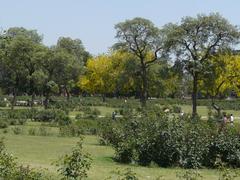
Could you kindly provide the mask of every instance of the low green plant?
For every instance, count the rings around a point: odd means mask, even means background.
[[[34,136],[38,133],[37,132],[36,128],[33,127],[28,129],[28,134],[32,136]]]
[[[75,180],[79,179],[83,179],[87,177],[87,171],[90,169],[92,160],[89,154],[88,153],[84,153],[83,150],[82,143],[83,145],[83,139],[84,138],[80,137],[80,141],[77,143],[76,147],[74,147],[70,153],[66,154],[56,162],[56,166],[59,168],[57,170],[62,176],[61,180],[62,179],[71,179]]]
[[[21,127],[15,126],[11,128],[13,129],[12,130],[15,135],[23,134],[23,129]]]
[[[49,127],[44,126],[40,126],[38,129],[38,134],[41,136],[49,136],[50,134],[50,132]]]
[[[203,177],[200,173],[198,169],[189,169],[187,170],[183,171],[185,172],[178,172],[176,175],[176,177],[180,180],[202,180],[203,178]]]
[[[8,127],[9,125],[8,121],[6,120],[8,119],[0,119],[0,128],[3,129]]]
[[[138,178],[136,173],[131,170],[132,169],[128,168],[122,170],[118,169],[114,171],[112,171],[112,173],[113,175],[109,177],[108,177],[104,180],[110,180],[114,179],[121,180],[139,180],[139,178]]]

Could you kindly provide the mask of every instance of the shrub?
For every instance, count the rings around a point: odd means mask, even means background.
[[[235,167],[240,167],[240,137],[239,133],[235,128],[231,127],[225,127],[227,128],[216,135],[215,135],[209,146],[209,150],[207,159],[212,160],[209,162],[210,161],[206,161],[208,166],[213,166],[219,157],[222,162]]]
[[[83,152],[83,148],[82,146],[83,140],[82,137],[75,148],[74,147],[71,153],[67,154],[60,159],[59,160],[56,164],[57,168],[58,166],[58,171],[61,175],[65,177],[61,179],[82,179],[87,177],[87,172],[90,168],[92,159],[91,159],[89,154]]]
[[[180,113],[182,110],[180,106],[173,105],[172,108],[173,113]]]
[[[3,139],[1,139],[0,142],[0,172],[1,172],[0,174],[0,178],[5,179],[11,179],[10,177],[12,176],[12,172],[14,172],[15,168],[17,164],[16,165],[15,158],[13,156],[6,152],[4,142],[3,144]]]
[[[32,128],[28,129],[28,134],[34,136],[37,134],[36,128]]]
[[[23,133],[23,129],[17,126],[16,126],[12,128],[13,133],[16,135],[22,134]]]
[[[153,107],[149,110],[147,109],[140,112],[139,116],[132,116],[131,120],[124,118],[117,122],[109,121],[103,122],[100,126],[100,135],[102,144],[111,144],[115,151],[115,159],[120,162],[125,163],[137,162],[142,165],[149,165],[153,162],[162,167],[173,166],[178,166],[186,168],[199,168],[203,166],[213,167],[217,157],[220,156],[222,161],[228,165],[236,167],[240,167],[240,128],[236,126],[234,127],[228,126],[221,131],[217,125],[202,121],[198,118],[193,120],[190,116],[178,117],[170,117],[165,113],[157,109],[160,107]]]
[[[136,173],[131,170],[130,168],[125,168],[127,169],[119,170],[120,169],[113,171],[114,175],[107,178],[106,180],[114,179],[123,180],[139,180],[139,178],[138,178]]]
[[[59,135],[62,136],[78,137],[79,136],[82,134],[83,134],[82,129],[79,129],[79,127],[73,124],[65,126],[61,126],[59,130]]]
[[[187,171],[177,173],[176,176],[179,180],[199,180],[203,179],[202,175],[200,173],[197,169],[191,169],[189,170],[185,170]]]
[[[16,169],[13,175],[12,179],[15,180],[42,180],[46,179],[46,178],[40,170],[36,170],[31,168],[28,166],[21,166],[23,165],[16,167]]]
[[[7,107],[8,102],[6,101],[0,100],[0,107]]]
[[[78,121],[68,125],[62,126],[61,125],[59,130],[60,136],[73,136],[77,137],[84,134],[96,135],[98,131],[98,122],[93,120],[85,119],[81,119],[83,120],[78,120]]]
[[[0,128],[2,129],[7,128],[9,124],[6,119],[0,119]]]
[[[71,123],[70,119],[67,114],[63,111],[58,109],[48,109],[46,110],[41,110],[37,112],[34,118],[35,121],[47,122],[52,123],[58,123],[60,125],[66,125]]]
[[[40,126],[38,130],[38,134],[41,136],[46,136],[50,135],[49,128],[45,126]]]
[[[97,118],[100,114],[100,111],[97,109],[96,108],[92,109],[89,107],[85,107],[83,106],[78,110],[82,112],[82,113],[77,114],[75,118],[78,119],[93,119]]]
[[[239,171],[231,169],[224,167],[220,167],[219,170],[219,180],[235,180],[235,179],[240,177],[240,175]]]

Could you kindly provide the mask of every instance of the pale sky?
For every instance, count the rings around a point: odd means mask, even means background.
[[[10,27],[24,27],[28,29],[37,29],[39,34],[43,34],[44,38],[43,43],[49,46],[56,44],[57,40],[60,36],[64,36],[81,39],[84,45],[89,52],[96,55],[100,53],[104,53],[116,42],[114,25],[122,21],[136,17],[142,17],[151,20],[156,26],[160,27],[169,22],[179,22],[183,16],[195,16],[196,14],[203,13],[207,14],[211,12],[218,12],[235,25],[240,25],[240,1],[236,0],[0,0],[1,4],[0,9],[0,26],[2,30],[4,30]]]

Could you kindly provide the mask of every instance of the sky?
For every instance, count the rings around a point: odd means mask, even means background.
[[[151,20],[156,26],[160,27],[167,23],[172,22],[176,23],[180,21],[182,17],[189,16],[195,16],[200,13],[207,14],[211,12],[218,12],[232,23],[235,25],[240,25],[240,13],[239,9],[240,5],[240,1],[236,0],[0,0],[1,4],[0,9],[0,26],[1,30],[5,30],[11,27],[23,27],[29,29],[36,29],[44,38],[43,43],[49,46],[56,44],[58,38],[63,36],[81,40],[88,51],[93,54],[96,55],[107,52],[109,48],[118,40],[115,37],[116,32],[114,28],[114,25],[127,19],[131,19],[135,17],[142,17]]]

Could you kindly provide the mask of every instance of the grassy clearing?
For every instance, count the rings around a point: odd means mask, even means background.
[[[40,167],[49,169],[50,173],[54,175],[55,179],[59,179],[56,175],[56,169],[52,162],[56,161],[59,157],[65,153],[69,152],[79,139],[77,138],[49,137],[33,136],[17,135],[5,134],[5,140],[7,149],[15,156],[18,157],[19,163],[28,164],[33,167]],[[155,179],[160,176],[162,176],[167,180],[176,179],[176,172],[182,172],[182,169],[172,168],[146,167],[143,167],[135,165],[127,165],[119,164],[113,161],[114,152],[112,148],[105,146],[101,146],[98,144],[98,140],[96,136],[85,136],[84,144],[84,148],[86,152],[90,153],[93,159],[93,165],[89,173],[89,179],[94,180],[101,180],[113,175],[112,172],[118,169],[124,169],[129,167],[140,176],[140,179],[151,179],[149,180]],[[208,170],[204,169],[200,171],[206,180],[211,180],[218,179],[218,175],[216,170]]]
[[[198,106],[197,108],[198,114],[205,117],[209,115],[208,114],[209,111],[207,106]],[[240,117],[240,111],[230,110],[222,110],[222,112],[226,112],[228,114],[232,114],[236,117]],[[185,113],[191,113],[192,111],[192,106],[188,105],[182,105],[180,106]]]

